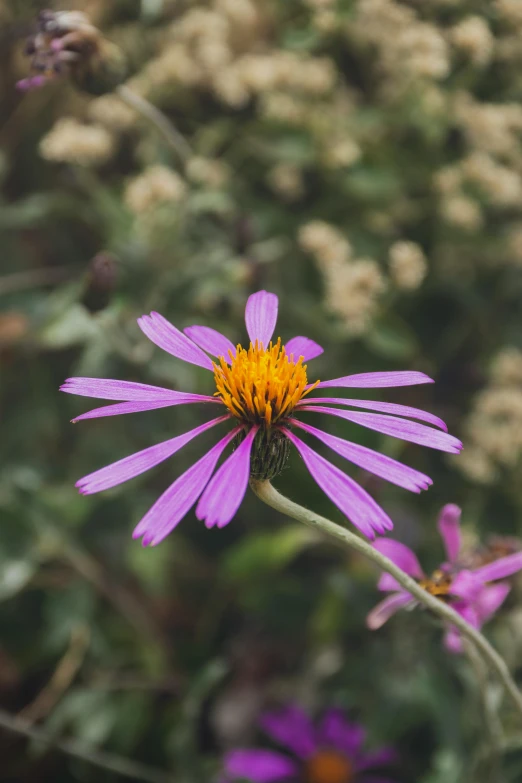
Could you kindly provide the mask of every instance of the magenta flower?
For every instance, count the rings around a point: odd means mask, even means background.
[[[475,628],[479,629],[494,615],[509,593],[511,587],[506,582],[490,583],[505,579],[522,569],[522,552],[506,556],[474,569],[468,569],[460,565],[461,546],[460,525],[461,510],[457,505],[449,504],[443,507],[439,515],[438,528],[444,543],[447,559],[429,578],[424,573],[415,554],[407,546],[393,539],[381,539],[374,543],[375,548],[388,557],[407,574],[417,580],[421,586],[431,594],[450,604],[461,616]],[[384,573],[379,579],[378,590],[391,593],[368,614],[367,623],[370,629],[376,630],[401,608],[411,608],[418,605],[416,599],[401,586],[390,574]],[[452,652],[462,652],[462,644],[459,632],[455,627],[450,627],[445,633],[445,646]]]
[[[38,16],[36,34],[30,37],[26,44],[26,54],[31,57],[31,68],[33,75],[17,82],[17,89],[24,91],[37,89],[58,78],[69,74],[79,63],[98,54],[100,34],[81,11],[62,11],[42,10]]]
[[[296,706],[289,706],[277,712],[265,714],[259,723],[267,735],[288,752],[284,753],[262,749],[240,749],[229,751],[224,760],[224,769],[227,780],[246,780],[252,783],[392,783],[391,779],[378,773],[379,769],[388,766],[396,761],[397,756],[394,750],[388,747],[372,752],[364,751],[365,731],[362,726],[348,721],[341,710],[329,709],[316,727],[306,713]]]
[[[82,494],[90,494],[114,487],[161,463],[201,433],[227,421],[234,425],[209,452],[175,480],[137,525],[133,536],[153,545],[163,540],[198,501],[195,515],[209,527],[223,527],[231,521],[242,502],[251,475],[263,479],[278,475],[286,460],[290,443],[294,445],[317,484],[362,533],[371,539],[393,528],[391,519],[361,486],[302,441],[293,431],[297,428],[311,435],[354,464],[410,491],[418,492],[432,484],[429,476],[365,447],[328,434],[295,417],[312,411],[337,416],[381,433],[451,453],[459,453],[462,443],[447,433],[444,422],[428,412],[398,404],[342,398],[312,398],[308,395],[316,388],[351,388],[404,386],[432,382],[421,372],[390,372],[355,374],[324,382],[308,383],[306,363],[324,351],[311,339],[298,335],[283,346],[280,339],[271,342],[277,319],[278,298],[263,290],[249,297],[244,314],[250,347],[234,346],[227,337],[206,326],[189,326],[182,333],[157,312],[138,319],[139,327],[152,342],[175,357],[202,367],[214,374],[214,396],[186,393],[139,383],[105,379],[71,378],[60,389],[72,394],[119,401],[113,405],[95,409],[78,417],[74,421],[155,409],[184,404],[204,403],[219,407],[221,415],[188,432],[124,458],[81,479],[76,485]],[[216,471],[220,456],[234,439],[238,446]],[[379,413],[360,412],[331,406],[368,409]],[[438,429],[408,420],[412,418],[431,423]]]

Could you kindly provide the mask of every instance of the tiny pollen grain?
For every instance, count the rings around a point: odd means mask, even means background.
[[[300,400],[318,385],[319,380],[307,389],[307,366],[303,364],[303,356],[299,357],[298,361],[293,361],[293,354],[288,356],[280,338],[274,345],[271,341],[267,350],[258,340],[247,349],[237,345],[235,356],[230,350],[228,362],[223,355],[218,363],[214,363],[214,376],[217,390],[214,396],[220,397],[232,415],[244,423],[261,425],[268,428],[279,423],[290,414]]]

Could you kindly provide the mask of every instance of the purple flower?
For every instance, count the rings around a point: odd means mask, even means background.
[[[462,443],[447,433],[445,423],[430,413],[398,404],[342,398],[316,398],[308,396],[315,388],[373,388],[411,385],[432,382],[424,373],[407,371],[357,374],[309,384],[306,363],[321,354],[324,350],[309,338],[297,336],[283,346],[280,339],[271,342],[277,319],[278,298],[263,290],[248,298],[245,316],[249,347],[234,346],[227,337],[206,326],[191,326],[181,332],[156,311],[137,320],[140,328],[149,339],[171,355],[214,373],[214,396],[186,393],[139,383],[105,379],[71,378],[60,389],[73,394],[117,401],[114,405],[93,409],[73,421],[196,403],[219,406],[221,415],[188,432],[124,458],[81,479],[76,485],[82,494],[90,494],[116,486],[161,463],[201,433],[228,420],[234,425],[208,453],[175,480],[135,527],[134,538],[143,537],[143,545],[160,543],[199,500],[195,515],[209,527],[224,527],[234,516],[245,494],[250,475],[265,479],[277,475],[285,461],[290,443],[294,445],[317,484],[362,533],[371,539],[393,528],[389,515],[355,481],[308,446],[293,430],[299,429],[317,438],[340,456],[386,480],[416,493],[432,484],[429,476],[365,447],[328,434],[295,417],[312,411],[340,417],[382,433],[451,453],[459,453]],[[234,439],[238,446],[216,471],[219,457]],[[352,411],[343,408],[362,408],[379,413]],[[436,429],[408,419],[417,419],[433,424]]]
[[[451,605],[465,620],[478,630],[494,615],[509,593],[511,587],[506,582],[490,583],[505,579],[522,569],[522,552],[509,555],[474,569],[462,567],[459,560],[461,556],[460,508],[452,503],[442,507],[438,521],[438,528],[444,543],[447,559],[428,578],[424,573],[415,554],[407,546],[393,539],[381,539],[374,543],[375,548],[388,557],[407,574],[417,580],[426,591]],[[373,630],[380,628],[393,614],[401,608],[418,606],[418,602],[389,573],[383,573],[379,579],[378,590],[392,593],[377,605],[368,615],[367,624]],[[462,652],[462,643],[458,629],[450,626],[445,635],[445,646],[452,652]]]
[[[329,709],[316,727],[305,712],[296,706],[289,706],[277,712],[265,714],[261,720],[261,726],[267,735],[285,749],[285,753],[262,749],[239,749],[230,751],[224,758],[224,770],[227,780],[246,780],[256,783],[392,783],[391,779],[380,774],[378,770],[395,762],[397,757],[395,751],[388,747],[372,752],[364,751],[365,732],[362,726],[348,721],[341,710]]]
[[[36,33],[27,40],[26,47],[26,54],[31,57],[31,68],[33,75],[17,82],[17,88],[22,91],[29,91],[40,88],[51,81],[68,74],[81,63],[97,55],[101,38],[99,31],[91,24],[85,14],[79,11],[60,11],[44,10],[39,13]]]

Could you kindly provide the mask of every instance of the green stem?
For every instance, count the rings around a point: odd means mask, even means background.
[[[174,783],[174,776],[118,755],[97,750],[91,746],[74,739],[58,739],[39,728],[34,728],[29,721],[0,709],[0,728],[25,737],[46,747],[53,748],[70,756],[99,768],[142,783]]]
[[[161,111],[147,100],[135,92],[125,85],[120,85],[116,90],[117,94],[125,103],[136,111],[150,123],[164,138],[177,154],[184,165],[192,156],[191,148],[185,139]]]
[[[269,482],[251,479],[250,484],[256,495],[265,503],[281,513],[322,531],[347,545],[374,562],[380,569],[392,575],[403,588],[421,603],[441,618],[445,622],[454,626],[459,630],[463,637],[476,646],[491,667],[495,671],[521,717],[522,717],[522,696],[517,687],[504,660],[489,643],[484,636],[467,623],[452,607],[429,594],[418,583],[399,568],[396,564],[354,533],[282,496]]]

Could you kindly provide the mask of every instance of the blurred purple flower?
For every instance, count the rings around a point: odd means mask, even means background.
[[[382,773],[382,769],[396,762],[398,754],[391,748],[385,747],[375,751],[364,751],[365,729],[358,724],[348,721],[342,710],[334,709],[327,710],[321,720],[316,726],[304,711],[296,706],[288,706],[276,712],[264,714],[260,723],[265,733],[276,743],[285,749],[285,753],[263,749],[235,749],[226,754],[224,764],[225,781],[245,780],[254,783],[392,783],[392,779]]]
[[[493,584],[489,583],[505,579],[522,569],[522,552],[506,556],[474,569],[463,568],[460,564],[461,546],[460,523],[461,509],[453,503],[443,506],[438,519],[438,528],[444,544],[447,560],[428,577],[424,573],[414,552],[403,544],[393,539],[382,539],[375,542],[374,547],[389,558],[407,574],[417,580],[421,586],[434,596],[448,603],[468,622],[478,630],[493,616],[504,601],[510,590],[509,584],[503,581]],[[383,573],[379,579],[378,590],[392,593],[377,605],[368,615],[367,622],[370,629],[376,630],[401,608],[412,608],[418,605],[416,599],[409,593],[388,573]],[[462,652],[462,640],[456,627],[450,627],[445,634],[445,645],[448,650],[457,653]]]
[[[296,336],[284,345],[271,342],[277,319],[278,297],[263,290],[249,297],[244,317],[251,347],[234,346],[227,337],[206,326],[189,326],[182,333],[156,311],[137,320],[140,328],[152,342],[175,357],[213,372],[216,391],[213,396],[186,393],[139,383],[106,379],[70,378],[60,389],[71,394],[120,401],[78,416],[74,421],[195,403],[219,404],[222,415],[188,432],[124,458],[81,479],[76,485],[82,494],[91,494],[119,485],[164,461],[201,433],[228,420],[235,425],[213,448],[174,482],[145,515],[134,531],[134,537],[143,537],[143,544],[157,544],[166,537],[199,499],[195,515],[209,527],[224,527],[234,516],[245,495],[250,474],[263,480],[279,474],[288,454],[289,442],[294,445],[317,484],[364,535],[371,539],[393,528],[392,520],[361,486],[298,438],[293,429],[298,428],[320,440],[340,456],[386,480],[416,493],[432,484],[431,478],[376,451],[328,434],[297,419],[295,415],[314,412],[340,417],[381,433],[447,452],[458,453],[463,445],[446,432],[445,423],[432,414],[399,404],[343,398],[312,398],[308,396],[315,388],[380,388],[428,383],[433,381],[421,372],[388,372],[356,374],[309,385],[304,361],[312,360],[324,350],[308,337]],[[236,438],[237,448],[215,473],[215,467],[223,451]],[[331,406],[361,408],[380,413],[359,412]],[[408,419],[426,421],[438,430]]]

